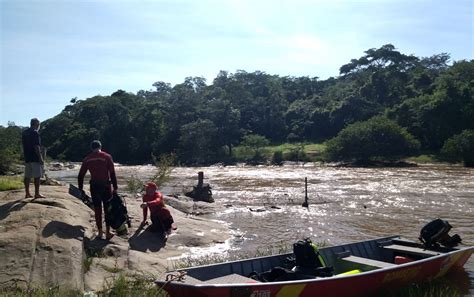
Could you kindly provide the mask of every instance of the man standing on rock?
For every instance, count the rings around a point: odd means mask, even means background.
[[[32,177],[34,180],[35,193],[34,198],[44,198],[44,196],[40,194],[39,190],[40,188],[40,178],[44,176],[44,161],[41,146],[41,141],[39,133],[40,126],[40,122],[37,118],[33,118],[30,122],[30,128],[26,129],[22,134],[22,142],[24,155],[25,165],[24,183],[25,191],[25,198],[29,198],[33,197],[30,193],[29,186]]]
[[[101,150],[102,146],[100,140],[93,140],[90,147],[92,151],[83,161],[78,176],[78,186],[80,190],[83,190],[84,177],[87,171],[89,170],[91,176],[90,181],[90,190],[94,206],[95,215],[95,219],[98,231],[98,237],[102,238],[103,234],[102,227],[102,206],[103,206],[106,219],[106,239],[108,240],[113,236],[110,232],[110,227],[107,223],[108,214],[106,210],[108,206],[108,202],[112,196],[111,184],[113,187],[113,191],[117,192],[117,182],[113,160],[111,155]]]

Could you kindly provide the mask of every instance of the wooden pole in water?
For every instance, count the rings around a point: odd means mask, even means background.
[[[309,206],[308,203],[307,186],[307,177],[305,177],[305,200],[302,205],[303,207],[307,207]]]
[[[204,174],[201,170],[199,173],[198,171],[198,187],[202,187],[203,185]]]

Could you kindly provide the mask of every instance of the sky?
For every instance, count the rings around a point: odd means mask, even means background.
[[[0,125],[6,126],[8,122],[27,127],[31,118],[36,117],[42,121],[59,114],[72,98],[85,99],[97,95],[109,95],[119,89],[134,93],[140,90],[151,90],[153,82],[162,81],[176,85],[189,76],[202,76],[210,85],[221,69],[233,73],[240,69],[249,72],[257,70],[282,76],[306,76],[324,79],[338,76],[340,66],[364,55],[365,50],[391,43],[402,53],[423,57],[449,52],[453,61],[474,59],[473,26],[473,0],[339,0],[241,0],[152,0],[0,0],[0,60],[1,64],[0,85]]]

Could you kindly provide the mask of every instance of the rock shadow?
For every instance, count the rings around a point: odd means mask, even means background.
[[[64,209],[68,209],[61,203],[53,200],[47,200],[47,198],[35,198],[30,202],[33,203],[39,204],[47,206],[56,207]]]
[[[96,237],[92,239],[90,239],[86,237],[85,239],[84,237],[84,244],[85,248],[86,256],[91,257],[100,257],[104,256],[104,251],[105,247],[111,242]]]
[[[42,237],[49,237],[55,235],[63,239],[74,239],[83,240],[85,231],[85,227],[78,225],[74,226],[60,221],[50,221],[44,228],[42,232]]]
[[[153,252],[157,252],[166,245],[166,240],[162,233],[163,232],[153,232],[152,226],[148,226],[144,231],[142,228],[137,229],[133,235],[129,239],[130,250],[131,249],[143,252],[149,251]]]
[[[14,201],[8,202],[2,205],[0,205],[0,220],[7,218],[10,214],[12,212],[21,210],[24,206],[30,202],[31,202],[31,200],[27,200],[20,199]]]

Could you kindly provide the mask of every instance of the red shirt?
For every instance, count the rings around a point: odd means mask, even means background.
[[[99,150],[91,153],[83,160],[79,173],[78,178],[78,184],[80,189],[82,189],[84,177],[87,171],[89,170],[91,177],[91,181],[102,182],[107,182],[111,181],[113,186],[114,190],[117,190],[117,181],[115,173],[113,160],[111,156],[107,153],[103,151]]]
[[[150,208],[150,213],[154,214],[158,212],[160,212],[158,211],[166,205],[164,205],[163,196],[161,192],[156,191],[153,196],[152,196],[145,194],[143,197],[143,202],[147,202],[148,206],[148,207],[143,208],[143,215],[145,221],[147,217],[148,208]]]

